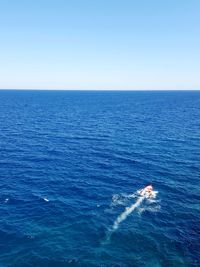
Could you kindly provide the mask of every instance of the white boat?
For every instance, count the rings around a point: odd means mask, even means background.
[[[141,195],[139,196],[145,197],[149,197],[147,198],[154,197],[153,190],[153,186],[151,185],[149,185],[144,188],[138,191],[138,193]]]

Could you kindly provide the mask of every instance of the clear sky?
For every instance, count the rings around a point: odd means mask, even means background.
[[[200,89],[200,0],[0,0],[0,89],[15,88],[40,89]]]

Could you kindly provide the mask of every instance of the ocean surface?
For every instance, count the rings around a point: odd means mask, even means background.
[[[24,267],[37,266],[47,267],[82,266],[90,267],[101,266],[124,266],[171,267],[200,266],[200,91],[158,91],[150,92],[107,91],[12,91],[1,90],[0,95],[0,266]],[[151,183],[158,195],[153,199],[141,199],[136,191]]]

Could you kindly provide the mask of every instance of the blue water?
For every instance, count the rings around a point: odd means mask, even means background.
[[[200,240],[200,92],[131,92],[29,91],[0,91],[0,266],[49,266],[150,266],[161,267],[200,266],[199,246]],[[138,201],[136,191],[151,183],[158,192],[156,199],[142,201],[134,211],[113,230],[113,225],[118,216],[126,209]]]

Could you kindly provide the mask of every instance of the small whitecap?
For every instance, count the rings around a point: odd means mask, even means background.
[[[8,203],[9,199],[10,198],[6,198],[4,201],[4,203]]]
[[[68,261],[68,262],[70,265],[76,263],[78,261],[75,259],[71,259],[69,260]]]
[[[45,198],[43,198],[44,201],[49,202],[49,199]]]

